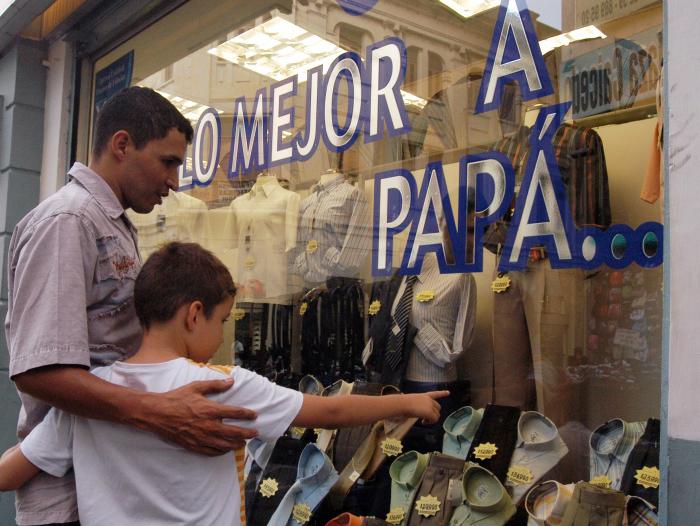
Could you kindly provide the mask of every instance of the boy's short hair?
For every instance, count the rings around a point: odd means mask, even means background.
[[[93,156],[99,157],[108,143],[113,134],[120,130],[124,130],[128,132],[137,149],[142,149],[150,140],[164,139],[173,127],[183,134],[189,144],[193,138],[193,129],[188,119],[184,117],[172,103],[155,91],[149,88],[134,86],[120,91],[108,100],[98,113],[96,121],[93,150]]]
[[[236,289],[230,273],[223,263],[213,254],[196,243],[171,242],[154,252],[146,261],[136,279],[134,291],[135,310],[141,324],[146,330],[154,323],[162,323],[172,319],[180,307],[195,301],[202,301],[205,316],[209,317],[216,306],[226,299],[235,295]]]

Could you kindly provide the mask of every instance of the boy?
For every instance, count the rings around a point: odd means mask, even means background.
[[[81,525],[127,524],[136,520],[149,526],[178,524],[231,526],[239,523],[240,498],[234,456],[204,457],[165,442],[150,433],[111,423],[72,416],[54,408],[19,446],[7,452],[0,461],[0,490],[16,489],[41,470],[60,477],[73,466],[75,472]],[[234,304],[235,289],[230,273],[216,257],[196,244],[171,243],[153,254],[144,265],[136,280],[134,295],[137,315],[144,330],[144,337],[139,351],[126,361],[95,369],[93,373],[104,380],[143,391],[167,392],[191,382],[222,378],[224,372],[192,362],[207,362],[223,341],[223,326]],[[259,414],[255,426],[262,440],[271,440],[281,436],[289,425],[332,428],[368,423],[390,417],[418,417],[428,422],[437,421],[441,409],[436,399],[446,396],[447,392],[376,397],[356,396],[328,397],[311,396],[278,386],[251,372],[235,366],[231,373],[234,383],[230,390],[211,397],[218,402],[250,408]],[[250,421],[239,421],[237,425],[251,427]]]

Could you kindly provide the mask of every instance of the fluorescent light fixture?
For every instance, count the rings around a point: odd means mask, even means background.
[[[1,16],[14,4],[16,0],[0,0],[0,16]]]
[[[498,0],[440,0],[438,1],[464,18],[468,18],[480,13],[499,6],[501,2]]]
[[[193,122],[197,122],[202,114],[209,106],[192,101],[160,90],[155,90],[169,101],[189,120]],[[220,114],[225,113],[221,110],[217,108],[217,112]]]
[[[573,42],[600,38],[604,39],[608,37],[594,25],[590,25],[585,27],[584,27],[543,40],[539,42],[542,53],[543,55],[558,47],[567,46]]]
[[[301,83],[305,81],[307,71],[321,64],[326,71],[333,60],[346,50],[330,42],[283,18],[276,16],[266,22],[230,39],[214,48],[208,49],[209,53],[254,72],[278,81],[297,75]],[[413,94],[401,91],[405,103],[422,109],[428,102]]]

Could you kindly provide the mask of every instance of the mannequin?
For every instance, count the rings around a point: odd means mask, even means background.
[[[289,304],[292,291],[287,276],[287,263],[288,257],[296,246],[296,231],[300,197],[295,193],[283,188],[275,176],[262,172],[249,192],[233,200],[229,206],[226,224],[224,231],[225,235],[230,241],[229,247],[237,249],[236,264],[234,275],[237,283],[243,285],[243,290],[239,293],[238,300],[280,304]]]
[[[345,181],[343,173],[331,169],[322,174],[318,183],[311,189],[311,193],[301,202],[300,209],[298,249],[293,268],[294,272],[302,277],[308,286],[315,286],[333,277],[354,278],[358,276],[361,267],[369,254],[371,239],[371,223],[369,206],[362,190]]]

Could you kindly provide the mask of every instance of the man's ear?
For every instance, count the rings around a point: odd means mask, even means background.
[[[188,331],[193,331],[198,323],[204,316],[204,309],[203,304],[200,300],[196,300],[189,304],[187,308],[185,320],[185,324]]]
[[[112,135],[109,145],[110,152],[120,161],[126,157],[128,148],[133,145],[133,143],[129,133],[124,130],[120,130]]]

